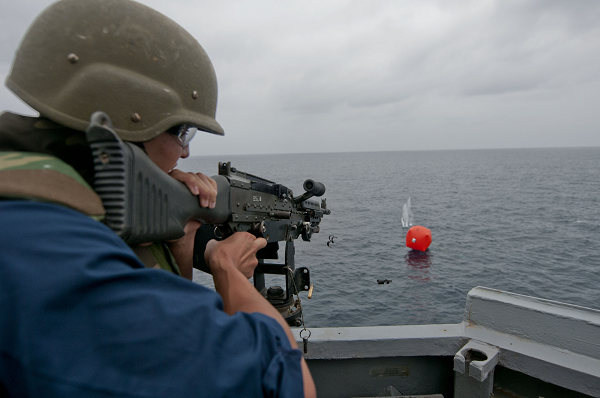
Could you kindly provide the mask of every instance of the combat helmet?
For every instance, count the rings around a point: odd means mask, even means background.
[[[223,129],[215,119],[217,99],[217,80],[212,63],[201,45],[184,29],[172,20],[151,8],[130,0],[62,0],[47,8],[30,27],[17,52],[6,86],[43,116],[72,129],[84,131],[94,111],[103,111],[109,115],[117,133],[125,140],[137,142],[150,140],[170,128],[180,124],[190,124],[210,133],[224,135]]]

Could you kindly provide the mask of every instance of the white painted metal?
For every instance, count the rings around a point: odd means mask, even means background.
[[[498,363],[499,351],[496,347],[474,340],[470,340],[454,357],[454,371],[463,374],[468,374],[468,376],[482,382],[487,378],[489,373],[494,370],[495,367]],[[474,351],[483,354],[486,359],[478,360],[472,360],[469,356]]]
[[[482,376],[492,368],[492,362],[497,360],[498,365],[564,388],[600,398],[600,311],[582,307],[480,287],[469,291],[463,322],[459,324],[445,325],[411,325],[403,326],[311,329],[312,335],[309,341],[307,359],[310,365],[310,360],[342,360],[333,363],[349,363],[344,359],[430,357],[454,357],[467,343],[474,344],[478,342],[497,348],[497,354],[491,356],[495,359],[479,369]],[[299,328],[294,333],[298,337]]]

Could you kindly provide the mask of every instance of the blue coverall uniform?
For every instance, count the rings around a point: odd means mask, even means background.
[[[126,244],[106,226],[78,212],[59,205],[23,200],[0,200],[0,396],[87,397],[263,397],[302,397],[303,389],[299,351],[291,348],[284,331],[276,321],[261,314],[240,313],[230,316],[224,313],[221,298],[216,292],[164,271],[145,268]]]

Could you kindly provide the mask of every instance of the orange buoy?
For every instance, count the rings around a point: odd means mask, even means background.
[[[424,251],[428,248],[432,241],[431,232],[430,230],[424,227],[420,226],[412,226],[408,231],[406,237],[406,246],[410,248],[415,250]]]

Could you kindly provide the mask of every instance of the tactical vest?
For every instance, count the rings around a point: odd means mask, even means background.
[[[100,222],[104,217],[105,211],[101,199],[76,170],[68,164],[57,158],[46,154],[26,152],[0,152],[0,198],[40,201],[62,205],[78,211]],[[131,247],[139,258],[147,267],[163,269],[181,275],[180,271],[170,251],[165,243],[157,242],[147,246]]]

